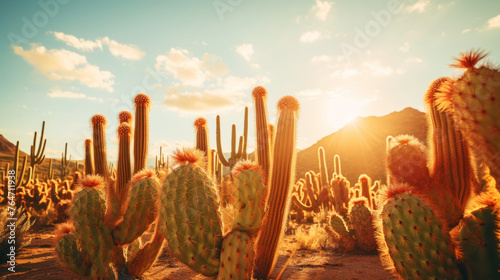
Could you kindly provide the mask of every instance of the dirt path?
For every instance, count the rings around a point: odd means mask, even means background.
[[[396,279],[387,272],[383,270],[378,255],[348,254],[344,255],[328,250],[317,251],[303,250],[297,250],[286,268],[281,279],[307,279],[320,280],[333,279],[337,280]],[[0,279],[47,280],[53,280],[84,279],[71,272],[64,270],[54,253],[53,226],[38,229],[28,235],[32,239],[32,243],[22,251],[17,260],[16,273],[8,273],[6,265],[0,265]],[[203,279],[212,279],[195,273],[173,257],[164,252],[153,268],[144,275],[142,279],[151,279],[155,280],[166,279],[178,280]],[[270,278],[275,279],[292,253],[293,236],[286,236],[285,242],[280,251],[280,255],[275,269]]]

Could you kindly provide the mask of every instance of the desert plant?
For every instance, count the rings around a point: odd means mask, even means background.
[[[498,279],[500,275],[500,267],[498,229],[500,202],[498,191],[492,187],[485,187],[479,196],[471,199],[472,190],[479,189],[471,158],[470,145],[478,150],[481,156],[492,170],[498,168],[496,142],[491,142],[495,136],[491,129],[497,127],[498,111],[497,99],[500,93],[498,86],[498,70],[483,66],[479,68],[474,67],[485,55],[481,52],[471,52],[457,60],[459,66],[467,69],[463,76],[456,80],[446,78],[437,80],[430,86],[425,98],[432,126],[430,134],[432,164],[428,165],[422,146],[416,140],[406,136],[402,138],[393,140],[389,150],[388,167],[391,183],[381,200],[380,216],[377,223],[379,249],[384,263],[396,274],[406,279],[434,277],[453,279]],[[450,231],[457,224],[456,228]]]
[[[66,152],[62,153],[61,162],[60,173],[61,179],[65,180],[64,179],[67,174],[66,173],[67,168],[68,168],[71,161],[71,154],[68,160],[67,155],[67,149],[68,143],[66,143],[65,146],[65,151]]]
[[[217,115],[216,122],[216,131],[217,151],[218,157],[223,166],[228,166],[231,170],[238,161],[242,159],[247,159],[247,154],[246,150],[247,146],[248,124],[248,107],[245,107],[244,122],[244,130],[243,134],[239,139],[238,151],[236,151],[236,125],[232,124],[231,145],[231,155],[229,159],[225,159],[224,153],[222,149],[221,138],[220,117],[221,116]]]
[[[208,128],[207,119],[200,117],[195,120],[194,124],[196,132],[196,149],[203,151],[205,155],[204,157],[205,167],[204,167],[210,176],[213,176],[213,172],[212,168],[213,162],[212,157],[212,153],[210,148],[208,132]]]

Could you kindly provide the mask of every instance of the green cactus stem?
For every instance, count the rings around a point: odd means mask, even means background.
[[[60,169],[61,179],[64,179],[67,174],[66,173],[67,168],[68,168],[71,161],[71,154],[68,160],[67,155],[67,148],[68,144],[66,142],[65,147],[65,151],[66,152],[62,153],[61,161],[61,165]]]
[[[95,174],[94,161],[92,143],[92,139],[88,138],[90,139],[85,139],[85,161],[84,165],[85,169],[85,175],[93,175]]]
[[[270,192],[267,204],[266,219],[257,240],[256,249],[256,255],[254,271],[254,276],[258,278],[268,278],[276,262],[278,245],[284,233],[285,225],[290,205],[292,185],[295,168],[295,161],[296,129],[298,117],[299,105],[298,101],[292,96],[285,96],[278,101],[278,121],[276,139],[276,145],[274,149],[273,164],[271,176],[269,183]]]
[[[30,150],[30,166],[32,170],[33,175],[35,174],[36,170],[36,165],[42,164],[45,158],[44,151],[45,153],[46,139],[44,139],[45,121],[43,121],[42,127],[39,144],[38,145],[38,150],[36,150],[37,131],[34,132],[33,143]]]
[[[227,234],[224,238],[222,246],[220,258],[221,260],[219,272],[217,276],[217,280],[228,280],[232,279],[247,280],[251,279],[254,257],[254,242],[247,234],[247,233],[236,230]]]

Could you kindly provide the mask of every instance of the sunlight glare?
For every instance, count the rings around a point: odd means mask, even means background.
[[[341,95],[337,95],[329,100],[325,103],[325,110],[326,114],[327,122],[331,128],[335,131],[341,128],[347,124],[354,121],[359,116],[361,112],[361,108],[362,104],[358,102],[347,96]]]

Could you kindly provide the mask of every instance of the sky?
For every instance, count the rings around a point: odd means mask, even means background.
[[[107,143],[108,159],[116,161],[118,145],[116,134],[118,112],[125,110],[133,111],[133,97],[140,92],[148,94],[152,100],[150,119],[150,156],[158,155],[160,145],[168,152],[179,146],[195,146],[194,119],[204,117],[208,120],[211,148],[216,147],[215,130],[216,115],[221,115],[222,142],[225,153],[230,151],[231,124],[236,124],[238,135],[242,134],[244,107],[249,106],[248,152],[255,148],[255,119],[251,93],[254,86],[263,85],[268,91],[269,122],[276,123],[276,105],[281,96],[292,95],[299,100],[301,107],[298,126],[297,148],[303,149],[334,132],[358,116],[384,115],[410,106],[423,111],[423,94],[432,80],[444,76],[458,77],[461,71],[449,67],[458,53],[479,47],[490,52],[489,61],[498,65],[500,59],[500,1],[441,0],[378,0],[374,1],[268,0],[100,1],[42,0],[38,1],[0,1],[0,112],[0,133],[13,142],[19,140],[22,150],[29,152],[35,130],[40,132],[42,121],[46,121],[46,157],[60,157],[66,142],[73,159],[82,159],[84,155],[84,140],[92,136],[89,121],[94,114],[101,113],[108,118]]]

